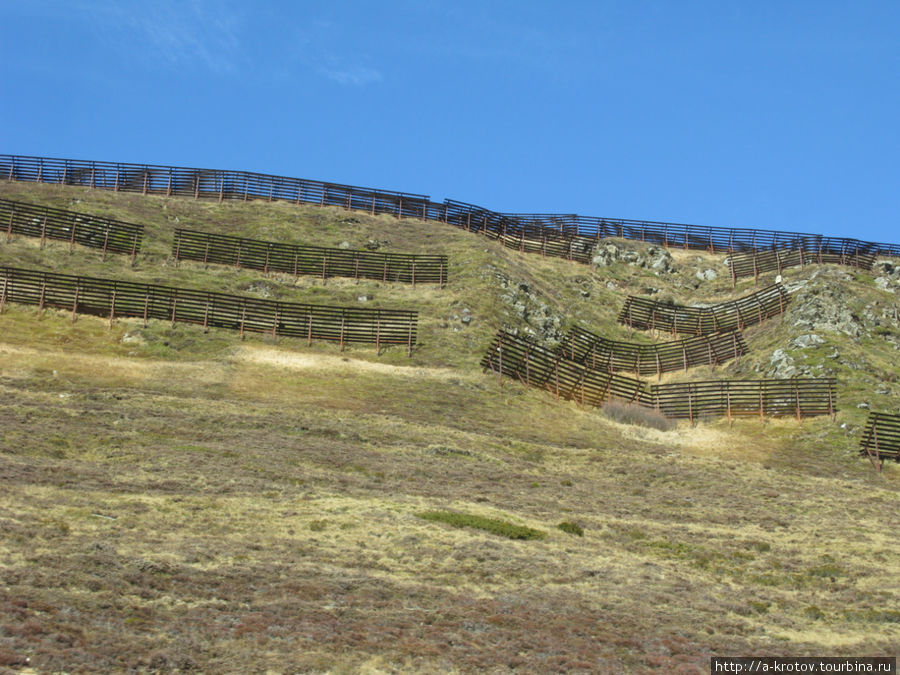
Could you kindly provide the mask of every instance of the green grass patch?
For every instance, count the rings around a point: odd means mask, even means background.
[[[582,537],[584,536],[584,531],[582,527],[575,523],[565,521],[558,524],[557,528],[564,532],[577,536]]]
[[[426,520],[445,523],[460,528],[475,528],[512,539],[521,540],[543,539],[547,536],[545,532],[525,526],[516,525],[507,521],[469,514],[446,511],[427,511],[415,515]]]

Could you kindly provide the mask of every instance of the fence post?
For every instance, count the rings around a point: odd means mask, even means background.
[[[109,327],[112,328],[115,316],[115,306],[116,292],[117,291],[113,290],[111,298],[111,302],[109,320]]]
[[[764,383],[760,380],[759,385],[759,397],[760,417],[761,421],[764,421],[764,411],[763,390]]]
[[[794,384],[795,391],[796,413],[798,422],[802,422],[801,412],[801,408],[799,390],[799,383],[795,381]]]
[[[146,290],[144,303],[143,318],[143,327],[146,328],[148,324],[149,299],[149,286]]]
[[[410,316],[408,326],[408,357],[411,357],[412,349],[412,336],[413,320]]]
[[[883,467],[883,461],[880,456],[880,448],[878,439],[877,416],[873,423],[873,431],[875,446],[876,458],[878,461],[878,471],[882,473]]]
[[[296,283],[298,278],[298,253],[295,248],[293,260],[293,271],[294,283]]]
[[[208,255],[210,246],[210,242],[208,236],[205,244],[204,261],[205,264],[208,263]]]
[[[45,245],[47,217],[46,212],[42,222],[40,243],[39,247],[42,251]]]
[[[272,334],[273,340],[277,342],[277,332],[279,313],[276,305],[276,307],[273,322]]]
[[[0,295],[0,313],[2,313],[6,303],[7,297],[7,293],[9,281],[9,277],[6,275],[4,275],[4,281],[2,295]]]
[[[172,168],[170,168],[168,174],[168,181],[166,195],[168,197],[170,197],[172,192]]]
[[[242,311],[240,325],[240,330],[239,334],[242,340],[244,335],[245,322],[246,314],[246,304],[244,301],[242,304]]]
[[[312,332],[312,319],[311,310],[308,310],[308,346],[312,345],[311,344]]]
[[[379,309],[376,318],[376,334],[375,338],[376,350],[376,356],[380,356],[380,319],[381,313]]]
[[[271,246],[267,245],[266,250],[266,256],[264,266],[264,274],[268,274],[269,268],[270,251],[270,247]]]
[[[133,235],[132,249],[130,259],[131,257],[131,265],[134,266],[136,256],[137,244],[137,235],[136,231]]]
[[[108,241],[109,235],[109,227],[108,225],[105,231],[104,238],[103,253],[102,260],[105,261],[107,252]]]
[[[340,335],[339,339],[340,343],[340,351],[343,352],[344,348],[344,338],[345,318],[342,312],[341,320]]]
[[[174,327],[176,320],[177,297],[176,294],[173,298],[171,316],[171,322],[173,327]]]
[[[207,295],[206,303],[205,307],[203,324],[204,332],[208,331],[208,318],[210,302],[209,301],[209,295]]]
[[[78,302],[78,299],[80,287],[76,279],[76,285],[73,303],[72,310],[71,322],[74,323],[76,319],[76,315]]]
[[[731,383],[726,383],[726,407],[727,415],[730,427],[733,426],[733,420],[731,410],[730,384]]]
[[[43,309],[45,297],[45,293],[46,281],[44,280],[41,285],[41,291],[39,301],[39,311],[38,315],[41,316]],[[46,279],[46,275],[44,275],[44,279]]]
[[[176,237],[175,260],[175,265],[177,268],[177,264],[180,258],[180,250],[182,234],[181,230],[176,230],[175,237]]]
[[[415,259],[413,259],[412,264],[412,286],[415,287],[416,281],[415,277],[416,267]]]
[[[7,244],[11,239],[12,228],[15,211],[15,206],[11,209],[9,221],[7,228],[7,236],[6,238]]]
[[[689,415],[690,424],[693,428],[694,422],[693,416],[692,397],[692,393],[691,386],[689,383],[688,388],[688,393]]]
[[[833,400],[833,390],[832,383],[829,382],[828,390],[829,392],[829,413],[832,420],[835,421],[835,410]]]

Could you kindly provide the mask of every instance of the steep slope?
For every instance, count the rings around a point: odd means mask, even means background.
[[[498,327],[522,331],[552,346],[574,324],[615,340],[651,341],[615,322],[626,294],[711,304],[754,291],[752,279],[732,285],[723,257],[615,241],[603,242],[594,267],[522,254],[440,224],[284,204],[221,204],[2,182],[0,196],[110,216],[145,225],[145,249],[135,262],[57,243],[0,236],[0,263],[315,303],[420,309],[420,343],[409,358],[401,348],[375,349],[248,335],[196,326],[98,318],[8,304],[0,317],[0,467],[6,488],[0,498],[0,521],[8,546],[0,554],[0,667],[29,663],[42,671],[139,669],[266,670],[470,671],[484,668],[538,670],[705,670],[709,653],[864,654],[898,652],[896,505],[899,471],[891,464],[879,476],[857,453],[858,434],[868,406],[896,413],[897,274],[880,262],[872,274],[829,266],[786,269],[783,283],[796,291],[786,314],[746,331],[748,354],[725,366],[664,375],[661,381],[802,374],[837,376],[841,383],[838,419],[710,421],[665,432],[627,425],[483,372],[477,365]],[[171,261],[171,233],[176,226],[299,243],[449,255],[448,288],[285,276]],[[526,525],[547,534],[542,540],[512,540],[476,529],[456,529],[418,517],[428,510],[451,510]],[[583,538],[556,528],[563,521],[583,527]]]

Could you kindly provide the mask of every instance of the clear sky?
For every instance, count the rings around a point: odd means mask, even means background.
[[[502,211],[549,212],[813,232],[892,242],[900,242],[900,3],[896,0],[531,1],[451,0],[306,1],[120,0],[0,0],[0,153],[247,170],[449,197]]]

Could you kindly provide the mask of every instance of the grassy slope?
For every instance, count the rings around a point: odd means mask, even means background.
[[[873,384],[896,374],[891,351],[875,339],[854,341],[836,334],[807,358],[822,360],[833,344],[874,371],[834,364],[844,384],[838,420],[711,422],[666,433],[614,424],[596,413],[481,373],[476,364],[500,323],[521,324],[504,301],[496,273],[528,287],[559,315],[613,337],[628,338],[614,320],[624,294],[651,285],[675,300],[720,299],[750,292],[752,281],[733,290],[724,275],[695,289],[688,283],[697,269],[724,270],[721,257],[675,251],[678,274],[663,279],[624,264],[602,270],[520,254],[444,226],[283,204],[220,204],[18,184],[0,184],[0,196],[118,217],[147,226],[147,249],[133,268],[121,258],[49,243],[43,252],[28,238],[0,244],[0,263],[335,304],[355,304],[362,293],[375,296],[369,305],[420,308],[420,345],[410,360],[397,348],[375,357],[374,350],[253,337],[189,326],[119,321],[110,329],[103,320],[10,305],[0,318],[0,476],[0,530],[7,545],[0,549],[0,668],[28,657],[38,670],[190,669],[223,671],[365,670],[586,669],[704,671],[709,653],[897,653],[900,642],[896,527],[897,467],[878,475],[855,454],[862,399],[889,410],[890,396],[872,394]],[[175,220],[181,226],[304,243],[360,246],[375,238],[394,251],[446,251],[452,259],[448,289],[276,277],[167,260]],[[425,521],[414,514],[431,509],[452,509],[524,524],[549,533],[544,540],[517,541]],[[747,377],[798,332],[775,320],[750,332],[751,353],[725,370]],[[862,301],[891,301],[863,274],[855,282],[836,278]],[[583,539],[555,529],[562,520],[584,526]],[[787,273],[788,280],[810,276],[808,268]],[[474,317],[468,326],[459,321],[464,308]],[[701,369],[688,376],[720,376]]]

